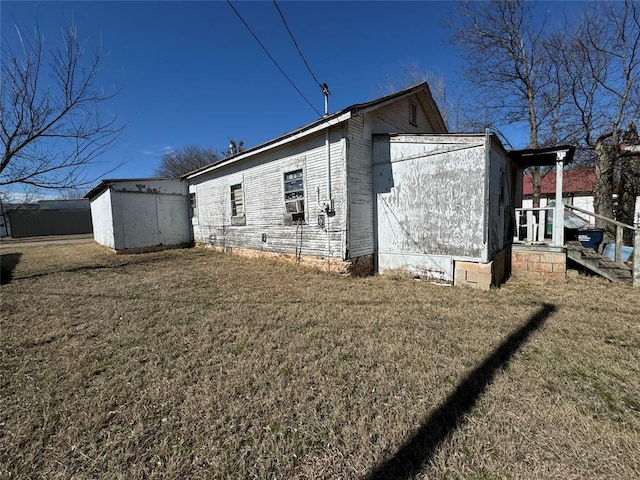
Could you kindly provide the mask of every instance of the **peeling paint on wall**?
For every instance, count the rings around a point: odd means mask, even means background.
[[[379,270],[405,268],[417,273],[425,270],[433,277],[453,281],[453,259],[488,262],[487,246],[483,240],[485,165],[485,153],[484,136],[382,135],[374,137],[374,192],[376,199],[375,231]],[[509,206],[498,190],[500,182],[493,178],[490,183],[491,197],[497,205],[491,205],[492,251],[499,251],[503,246],[506,236],[504,211]],[[493,152],[494,161],[490,171],[497,177],[506,169],[506,156]]]

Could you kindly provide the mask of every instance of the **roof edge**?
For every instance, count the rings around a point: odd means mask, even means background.
[[[352,105],[334,113],[323,117],[311,123],[244,151],[187,173],[181,176],[182,180],[194,178],[261,152],[271,149],[341,123],[364,111],[368,111],[403,97],[412,95],[424,90],[435,105],[427,81],[376,99],[371,101]],[[436,105],[439,120],[444,122]]]
[[[281,136],[228,157],[182,175],[180,178],[185,179],[190,179],[210,172],[214,170],[264,151],[283,145],[297,139],[336,125],[351,118],[351,111],[341,111],[312,123],[301,128],[287,133]]]
[[[110,186],[115,183],[122,182],[145,181],[158,181],[175,180],[180,181],[183,179],[180,177],[140,177],[136,178],[105,179],[101,180],[98,184],[89,190],[83,197],[90,200],[101,193],[104,190]]]
[[[508,151],[509,158],[511,158],[519,166],[525,168],[531,166],[550,166],[555,165],[556,160],[556,156],[553,155],[565,150],[567,154],[564,160],[565,165],[572,161],[575,153],[576,147],[572,145],[558,145],[558,146],[517,150],[512,150]]]

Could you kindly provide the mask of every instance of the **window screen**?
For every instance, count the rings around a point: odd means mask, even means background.
[[[284,173],[284,197],[286,210],[287,214],[292,214],[292,220],[297,221],[304,220],[305,203],[304,194],[303,171],[301,169]]]

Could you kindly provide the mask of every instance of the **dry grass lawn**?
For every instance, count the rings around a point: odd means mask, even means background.
[[[116,256],[93,244],[3,249],[0,328],[0,479],[103,479],[374,478],[640,478],[640,291],[576,275],[560,285],[512,279],[502,289],[485,292],[438,286],[402,278],[345,278],[268,261],[250,260],[198,249]]]

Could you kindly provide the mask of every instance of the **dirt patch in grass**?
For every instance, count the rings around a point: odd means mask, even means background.
[[[10,281],[1,287],[0,346],[0,477],[7,478],[491,478],[634,478],[640,476],[640,296],[636,290],[582,277],[555,285],[515,279],[498,290],[479,292],[404,279],[339,277],[265,260],[250,260],[199,249],[165,251],[140,255],[116,255],[90,244],[4,249],[1,256],[14,255]]]

